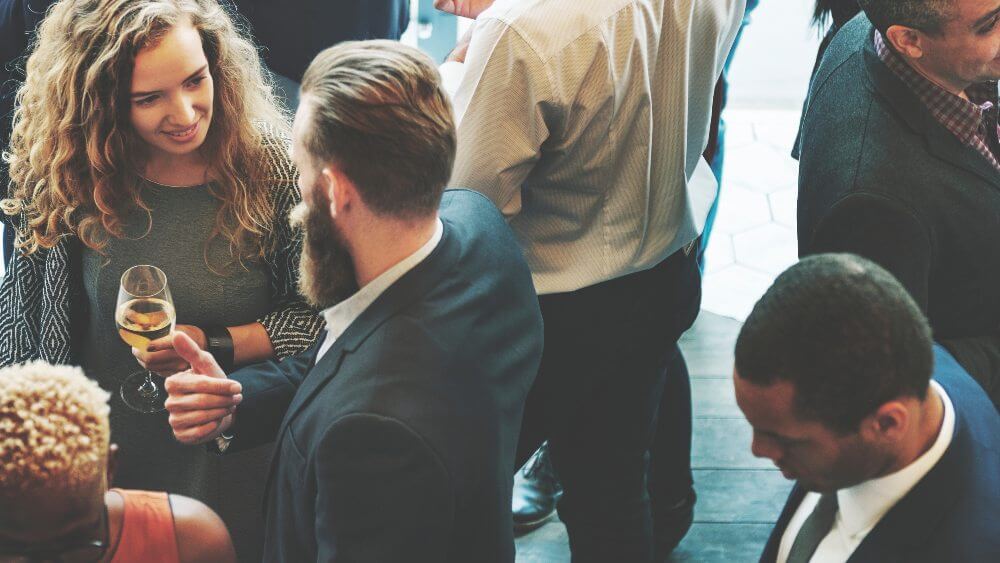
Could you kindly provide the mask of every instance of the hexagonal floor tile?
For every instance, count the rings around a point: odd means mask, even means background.
[[[763,143],[776,150],[779,154],[787,156],[791,153],[798,131],[801,114],[800,108],[792,110],[759,110],[751,112],[754,132],[756,140]]]
[[[796,235],[795,231],[787,227],[774,223],[765,225],[734,235],[733,240],[737,264],[750,267],[775,277],[798,261]]]
[[[793,187],[769,194],[769,203],[773,219],[777,222],[793,229],[797,227],[797,187]]]
[[[724,165],[723,182],[743,185],[761,193],[770,193],[796,185],[798,175],[798,164],[789,156],[758,140],[751,145],[727,151]],[[729,185],[724,185],[722,192],[724,198]]]
[[[723,188],[720,197],[719,205],[712,236],[716,236],[719,232],[736,233],[771,222],[770,208],[765,195],[732,183],[727,183]]]
[[[766,275],[758,271],[737,264],[706,276],[703,282],[703,289],[702,308],[716,314],[742,321],[744,321],[756,302],[773,282],[774,277]]]
[[[754,127],[754,123],[756,112],[741,110],[731,110],[727,109],[723,115],[726,127],[724,143],[727,151],[734,150],[752,144],[757,140],[755,134]]]
[[[713,230],[709,240],[709,245],[705,252],[704,261],[704,273],[708,274],[721,269],[734,263],[735,259],[731,235],[726,232],[716,232]]]

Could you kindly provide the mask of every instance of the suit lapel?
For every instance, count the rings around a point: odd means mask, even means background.
[[[444,231],[441,241],[428,257],[400,278],[372,303],[347,329],[319,361],[312,368],[301,384],[287,410],[277,436],[278,444],[289,425],[305,408],[322,388],[338,373],[347,357],[352,353],[375,331],[400,310],[420,299],[433,288],[452,267],[460,254],[459,241],[454,238],[449,222],[442,217]]]
[[[906,85],[898,76],[879,59],[874,47],[872,39],[874,28],[869,26],[864,40],[863,53],[870,83],[877,93],[887,101],[888,106],[894,109],[912,129],[924,136],[930,152],[937,157],[978,176],[1000,190],[1000,173],[985,158],[970,147],[962,144],[950,131],[937,121],[926,106]]]
[[[346,353],[344,346],[344,339],[340,338],[331,347],[316,364],[314,355],[313,366],[297,391],[290,404],[277,435],[280,440],[291,421],[313,397],[338,371]]]
[[[776,561],[781,540],[790,521],[804,498],[806,491],[796,483],[792,490],[780,516],[773,529],[760,559],[760,563],[773,563]]]

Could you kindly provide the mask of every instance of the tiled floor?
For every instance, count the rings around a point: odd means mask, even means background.
[[[695,326],[684,337],[681,344],[691,372],[694,413],[692,463],[698,499],[693,527],[670,560],[676,562],[734,563],[756,561],[791,486],[768,461],[755,458],[750,453],[751,430],[736,406],[730,379],[733,346],[741,323],[703,310]],[[522,563],[556,563],[569,561],[565,527],[554,519],[538,530],[517,540],[517,562]]]
[[[727,130],[726,158],[718,212],[707,250],[702,307],[709,311],[735,319],[744,319],[756,301],[779,273],[797,260],[796,232],[797,162],[788,156],[798,128],[799,109],[732,109],[726,112]]]
[[[797,133],[799,117],[818,43],[818,34],[808,25],[812,3],[798,0],[770,0],[762,3],[752,16],[733,61],[730,74],[730,99],[726,114],[726,157],[718,214],[707,253],[702,306],[705,310],[738,320],[744,319],[754,304],[778,274],[796,261],[796,190],[798,165],[789,155]]]

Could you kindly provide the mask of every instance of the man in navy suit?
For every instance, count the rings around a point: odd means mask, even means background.
[[[306,72],[293,132],[293,157],[300,171],[305,231],[301,290],[318,307],[325,308],[328,335],[308,351],[285,360],[246,367],[226,377],[211,357],[181,335],[174,342],[193,369],[168,378],[168,409],[175,436],[184,444],[211,441],[223,452],[277,440],[266,495],[266,561],[435,562],[513,562],[511,491],[516,446],[525,400],[541,360],[542,322],[530,275],[516,240],[497,209],[484,196],[463,189],[441,194],[451,172],[456,138],[451,108],[432,61],[417,50],[389,40],[342,44],[322,52]]]
[[[882,563],[1000,561],[1000,417],[980,386],[962,369],[944,348],[932,345],[929,323],[905,289],[894,277],[875,263],[851,254],[825,254],[807,258],[781,275],[755,307],[737,338],[734,382],[737,402],[753,429],[753,454],[771,459],[787,478],[797,481],[760,561],[781,563],[830,562]]]

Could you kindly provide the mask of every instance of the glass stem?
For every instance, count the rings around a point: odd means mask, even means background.
[[[140,386],[138,390],[141,396],[148,398],[155,396],[158,390],[153,380],[153,374],[147,370],[145,378],[142,385]]]

